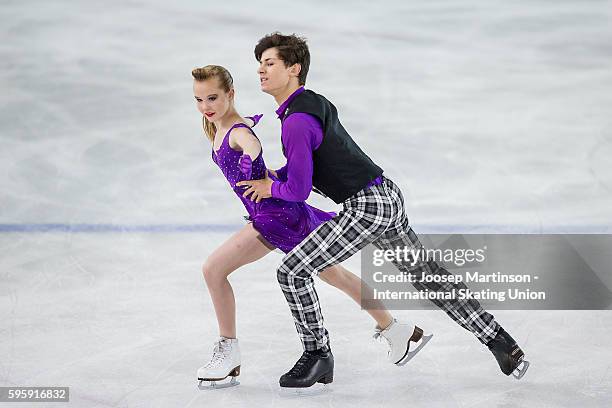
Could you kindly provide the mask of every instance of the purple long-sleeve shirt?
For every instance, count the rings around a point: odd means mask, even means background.
[[[280,181],[274,181],[271,188],[272,197],[290,201],[305,201],[308,197],[312,188],[313,162],[312,153],[321,145],[323,138],[323,130],[320,121],[315,117],[306,113],[297,112],[284,119],[285,113],[288,106],[297,96],[304,91],[304,87],[300,87],[284,102],[280,106],[276,112],[282,122],[281,139],[285,152],[287,164],[280,169],[276,170]]]
[[[288,105],[300,94],[305,91],[303,85],[287,98],[276,111],[278,118],[282,121],[281,138],[287,160],[287,164],[276,171],[279,181],[274,181],[271,187],[272,197],[290,201],[306,201],[312,189],[313,161],[313,151],[319,148],[323,140],[324,134],[321,122],[314,116],[306,113],[296,112],[284,119]],[[379,176],[367,184],[366,188],[375,185],[382,184],[382,178]]]

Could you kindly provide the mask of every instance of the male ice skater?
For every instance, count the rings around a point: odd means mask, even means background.
[[[257,60],[262,91],[273,96],[279,105],[277,113],[282,123],[281,143],[288,163],[276,172],[280,181],[273,181],[269,178],[239,183],[248,187],[244,195],[258,202],[263,198],[272,197],[298,201],[306,199],[312,189],[343,205],[343,209],[336,217],[324,223],[284,257],[277,271],[277,278],[291,310],[303,345],[304,352],[293,368],[280,378],[280,387],[309,387],[318,382],[332,382],[334,365],[327,331],[324,326],[317,294],[314,285],[313,276],[329,266],[342,262],[370,243],[383,250],[405,247],[416,250],[423,247],[408,223],[401,191],[359,147],[340,123],[335,106],[323,96],[304,88],[310,62],[310,54],[305,40],[294,35],[283,35],[276,32],[261,38],[254,51]],[[523,352],[512,338],[475,299],[454,299],[432,301],[455,321],[473,334],[492,351],[502,371],[519,379],[523,376],[528,366]],[[425,274],[449,275],[447,271],[435,262],[426,260],[414,263],[410,261],[394,263],[401,272],[414,274],[417,282],[412,284],[419,290],[442,291],[465,289],[464,283],[418,283]],[[388,331],[393,329],[393,325],[379,331],[379,335],[389,339]],[[420,332],[404,342],[407,353],[412,339],[418,339]]]

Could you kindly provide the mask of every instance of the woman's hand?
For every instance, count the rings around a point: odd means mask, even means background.
[[[242,174],[244,174],[246,179],[251,179],[252,173],[252,160],[249,154],[244,154],[239,158],[239,162],[238,166]]]

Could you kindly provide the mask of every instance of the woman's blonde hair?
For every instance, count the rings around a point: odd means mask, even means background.
[[[215,65],[208,65],[203,67],[192,69],[192,77],[197,81],[204,81],[213,78],[217,79],[221,88],[226,92],[230,92],[233,87],[233,79],[228,70],[221,66]],[[203,115],[203,127],[206,134],[213,143],[216,132],[216,126]]]

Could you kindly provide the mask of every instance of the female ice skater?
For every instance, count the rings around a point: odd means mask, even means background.
[[[203,273],[214,307],[219,327],[220,338],[215,344],[212,357],[208,363],[199,369],[197,374],[200,381],[217,381],[231,376],[233,384],[240,371],[240,355],[238,341],[236,337],[235,302],[232,288],[227,276],[240,267],[260,259],[275,248],[288,253],[322,223],[331,219],[333,215],[308,205],[303,200],[293,201],[271,198],[255,203],[243,197],[244,188],[236,185],[239,181],[267,178],[267,169],[263,159],[261,145],[251,127],[257,124],[261,115],[245,119],[238,114],[234,106],[235,91],[230,73],[221,66],[209,65],[192,71],[194,95],[198,109],[203,116],[204,130],[212,145],[212,159],[219,167],[248,212],[251,222],[228,239],[209,256],[203,267]],[[380,302],[376,308],[368,311],[389,343],[388,359],[392,362],[403,365],[424,346],[429,337],[421,336],[421,329],[406,321],[397,322]],[[322,270],[320,276],[322,280],[338,288],[360,304],[362,280],[338,264]],[[273,174],[286,178],[287,169],[281,169]],[[408,350],[409,341],[418,342],[417,349]],[[300,365],[296,369],[296,374],[311,367]],[[332,382],[332,376],[319,379],[324,383]],[[323,319],[319,312],[317,320],[322,323]]]
[[[335,217],[324,223],[285,256],[277,272],[277,278],[292,312],[305,352],[296,365],[306,365],[310,368],[296,373],[295,367],[280,378],[281,387],[311,386],[320,378],[333,375],[333,357],[330,350],[328,333],[323,324],[316,292],[312,282],[313,276],[326,268],[342,262],[370,243],[381,249],[394,249],[401,246],[416,250],[423,247],[409,224],[401,191],[359,147],[340,123],[335,106],[323,96],[304,88],[310,62],[310,54],[305,40],[296,36],[273,33],[260,39],[254,50],[255,57],[259,64],[258,72],[262,91],[273,96],[279,106],[277,113],[282,123],[281,141],[287,161],[287,179],[279,181],[268,178],[237,183],[248,188],[244,194],[256,202],[269,197],[291,200],[302,198],[291,193],[300,185],[300,191],[309,190],[313,187],[339,204],[343,203],[343,210]],[[523,352],[512,338],[475,299],[450,299],[433,302],[461,326],[470,331],[492,351],[502,371],[507,375],[513,374],[520,379],[528,367]],[[410,262],[394,262],[397,268],[416,277],[415,288],[436,292],[466,289],[465,284],[418,283],[427,274],[449,275],[437,262],[419,259],[413,266]],[[307,171],[294,171],[306,167]]]

